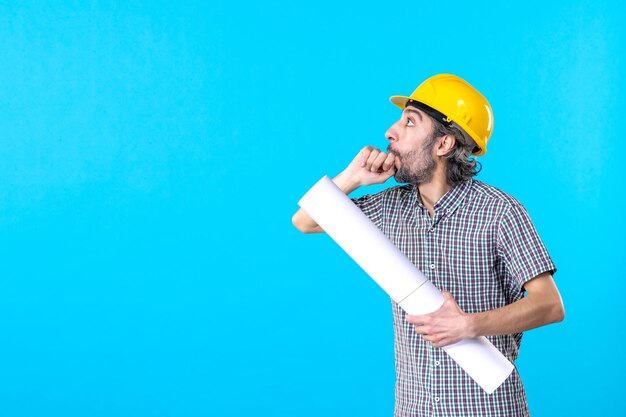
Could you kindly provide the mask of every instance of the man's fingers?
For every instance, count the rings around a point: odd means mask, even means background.
[[[448,345],[452,343],[454,340],[448,337],[441,334],[422,334],[422,338],[426,341],[431,343],[434,347],[443,347]]]
[[[439,338],[441,339],[436,339],[431,342],[434,347],[440,348],[445,346],[449,344],[446,340],[447,339]]]
[[[380,151],[379,150],[374,148],[375,149],[372,149],[366,162],[365,167],[367,170],[371,170],[371,168],[374,162],[380,153]]]
[[[381,168],[383,164],[387,157],[387,154],[383,152],[380,152],[375,159],[370,168],[370,171],[374,172],[378,172]]]
[[[358,153],[357,160],[360,167],[372,172],[385,172],[392,168],[395,160],[395,156],[391,154],[387,154],[386,152],[382,152],[378,149],[371,146],[366,146]]]
[[[407,315],[406,318],[407,322],[411,323],[415,325],[423,325],[428,323],[429,321],[429,315]]]
[[[365,146],[359,153],[359,159],[360,163],[358,164],[362,167],[365,167],[368,159],[371,153],[374,148],[371,146]]]
[[[389,153],[382,166],[383,171],[387,171],[394,166],[395,158],[394,154],[390,153]]]
[[[426,335],[430,335],[432,331],[432,329],[428,327],[420,325],[414,325],[414,329],[417,334]]]

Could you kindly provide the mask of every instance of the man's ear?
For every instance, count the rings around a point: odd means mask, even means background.
[[[456,143],[456,139],[451,135],[445,135],[440,138],[436,147],[436,155],[443,157],[447,156],[454,148]]]

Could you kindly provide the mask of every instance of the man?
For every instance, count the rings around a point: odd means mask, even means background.
[[[395,339],[396,381],[395,416],[529,416],[524,390],[517,370],[491,395],[484,392],[441,348],[465,338],[485,336],[513,363],[517,358],[523,331],[564,320],[563,303],[552,277],[556,269],[523,206],[514,198],[495,188],[472,178],[477,174],[477,161],[469,156],[485,154],[493,125],[491,107],[485,98],[467,82],[453,75],[441,74],[427,79],[409,97],[395,96],[390,100],[403,109],[400,119],[385,132],[389,143],[388,154],[370,146],[363,148],[345,170],[333,180],[347,195],[360,186],[383,183],[393,176],[399,182],[407,184],[355,199],[355,203],[426,276],[443,292],[445,301],[439,310],[423,316],[409,316],[392,300]],[[324,231],[303,211],[299,210],[293,217],[293,224],[305,234]]]

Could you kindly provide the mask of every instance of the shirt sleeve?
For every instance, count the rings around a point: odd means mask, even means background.
[[[525,208],[518,202],[510,207],[501,220],[498,235],[498,251],[503,259],[508,273],[521,287],[528,281],[543,273],[548,272],[554,275],[556,268],[547,250],[537,232]]]
[[[367,195],[357,198],[351,199],[361,210],[377,227],[381,228],[382,224],[382,218],[383,196],[384,192],[379,192],[381,193]]]

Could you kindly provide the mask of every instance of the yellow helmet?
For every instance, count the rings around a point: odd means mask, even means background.
[[[483,95],[466,81],[454,75],[448,74],[438,74],[426,80],[409,96],[393,96],[389,98],[392,103],[403,109],[409,104],[414,105],[446,125],[455,124],[474,140],[478,148],[472,153],[477,156],[484,155],[493,129],[493,114],[490,104]]]

